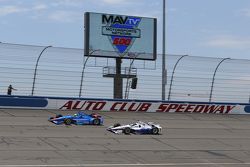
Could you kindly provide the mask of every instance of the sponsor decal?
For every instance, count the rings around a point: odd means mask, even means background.
[[[60,109],[75,110],[84,110],[101,111],[103,109],[106,104],[106,102],[102,102],[90,101],[77,101],[69,100],[71,101],[67,101],[61,108],[60,106]]]
[[[109,111],[122,112],[126,111],[131,112],[173,112],[194,113],[217,113],[226,114],[231,113],[236,106],[237,105],[217,104],[200,104],[178,103],[161,103],[139,102],[121,102],[99,101],[89,101],[73,100],[69,100],[60,107],[60,109],[75,110],[81,110],[102,111]],[[245,112],[248,112],[246,110],[246,106],[245,108]]]
[[[247,113],[250,113],[250,106],[248,105],[244,107],[244,111]]]
[[[141,30],[137,28],[141,21],[141,17],[127,16],[113,15],[103,14],[102,17],[102,28],[102,35],[103,35],[107,36],[111,44],[116,51],[121,57],[125,55],[129,50],[132,46],[136,38],[140,38],[141,36]]]
[[[135,103],[135,102],[131,104],[130,104],[127,102],[115,102],[110,109],[110,111],[124,111],[139,112],[146,112],[150,109],[148,108],[153,104],[149,103]]]
[[[173,103],[162,103],[164,104],[160,104],[160,105],[156,111],[157,112],[179,112],[202,113],[221,113],[226,114],[232,111],[236,106],[234,105],[222,105],[204,104],[191,104]]]

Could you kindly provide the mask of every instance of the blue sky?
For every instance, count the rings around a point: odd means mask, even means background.
[[[158,20],[158,53],[161,53],[162,29],[162,0],[0,0],[0,42],[48,46],[49,45],[61,47],[78,48],[83,48],[83,14],[87,11],[93,12],[110,13],[151,17],[156,17]],[[236,59],[250,59],[250,0],[166,0],[167,4],[166,52],[170,54],[186,54],[194,56],[213,57],[228,57]]]

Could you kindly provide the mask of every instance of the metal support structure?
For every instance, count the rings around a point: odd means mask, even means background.
[[[142,54],[146,54],[144,52],[140,53],[136,53],[131,62],[130,61],[129,72],[127,79],[126,85],[125,98],[126,99],[128,99],[129,91],[129,76],[131,72],[131,69],[135,59],[140,55]]]
[[[218,64],[214,72],[212,82],[210,93],[209,102],[211,102],[212,96],[214,85],[215,76],[217,71],[219,67],[222,63],[223,62],[226,60],[231,59],[229,58],[223,58]]]
[[[126,87],[125,94],[125,99],[128,99],[129,91],[129,77],[127,77]],[[139,54],[137,56],[133,58],[130,64],[129,68],[129,72],[128,76],[129,76],[131,72],[131,68],[133,63],[135,59]]]
[[[34,92],[36,77],[37,73],[37,69],[39,61],[44,51],[50,47],[53,47],[51,46],[46,46],[41,52],[38,57],[36,62],[34,74],[33,79],[32,90],[31,94],[33,97]]]
[[[171,77],[170,86],[168,96],[168,102],[170,99],[172,87],[173,78],[175,71],[176,68],[178,63],[179,63],[181,59],[189,55],[184,55],[180,57],[177,61],[173,69]]]
[[[129,89],[128,90],[127,95],[127,99],[128,99],[130,91],[129,92],[130,86],[131,88],[132,81],[129,81],[128,86]]]
[[[114,87],[113,98],[116,99],[122,99],[123,97],[123,90],[122,92],[123,86],[123,80],[121,76],[121,70],[122,58],[116,58],[116,73],[114,77]]]
[[[79,97],[81,97],[82,93],[83,80],[84,76],[85,69],[87,62],[89,58],[89,56],[85,59],[87,60],[84,59],[83,67],[81,75],[80,87],[79,92]],[[91,55],[95,52],[100,50],[98,49],[99,50],[95,50],[91,51],[89,55]]]
[[[163,30],[162,34],[163,32],[162,45],[162,100],[165,100],[165,93],[166,87],[165,89],[167,82],[167,73],[166,69],[165,56],[165,35],[166,37],[165,32],[165,14],[166,4],[165,0],[163,0],[163,28],[162,32]]]

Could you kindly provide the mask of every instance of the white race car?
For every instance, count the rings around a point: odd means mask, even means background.
[[[117,134],[122,134],[120,133],[128,134],[132,133],[137,134],[151,134],[156,135],[160,133],[161,133],[162,128],[159,124],[155,124],[152,122],[148,122],[146,123],[141,121],[137,121],[137,122],[132,124],[122,125],[118,123],[114,124],[114,126],[111,126],[107,128],[107,130]]]

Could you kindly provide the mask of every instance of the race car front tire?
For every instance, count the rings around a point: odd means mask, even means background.
[[[100,125],[100,121],[101,123],[100,119],[94,119],[92,123],[94,124],[92,125]]]
[[[72,121],[72,120],[68,118],[64,120],[64,124],[67,125],[71,125]]]
[[[159,133],[159,129],[157,127],[153,127],[151,131],[152,134],[157,135]]]
[[[127,135],[131,133],[131,129],[128,127],[127,127],[123,129],[123,133]]]

